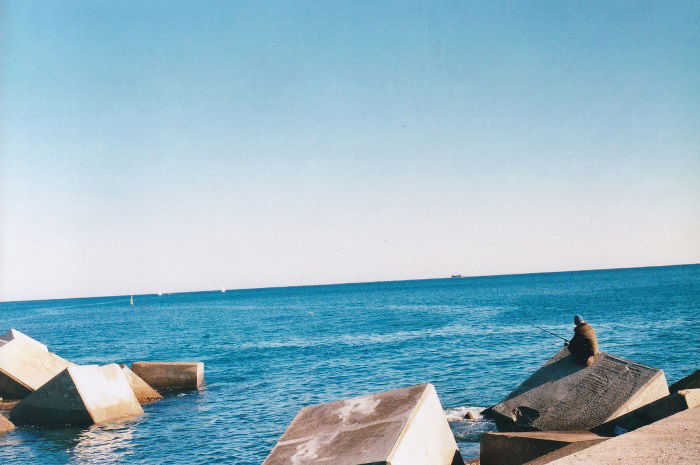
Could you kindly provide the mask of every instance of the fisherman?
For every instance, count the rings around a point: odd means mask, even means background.
[[[574,330],[574,337],[568,342],[567,347],[576,360],[580,365],[589,366],[594,362],[594,357],[598,352],[598,342],[594,329],[577,314],[574,318],[575,327]]]

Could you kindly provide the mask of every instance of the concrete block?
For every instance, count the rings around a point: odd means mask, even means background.
[[[7,399],[20,399],[25,397],[72,364],[47,350],[46,346],[15,330],[10,330],[2,336],[2,344],[0,344],[0,397]]]
[[[116,421],[140,415],[143,411],[120,367],[116,363],[100,367],[95,365],[83,366],[74,365],[67,368],[20,402],[10,411],[10,419],[17,425],[29,424],[54,426],[67,425],[86,425]]]
[[[632,431],[638,428],[652,423],[684,410],[700,406],[700,389],[689,389],[676,392],[655,401],[611,420],[593,429],[595,433],[607,436],[613,436],[623,432]]]
[[[194,390],[198,389],[203,385],[204,377],[204,364],[201,362],[133,362],[131,370],[153,388],[157,390]]]
[[[695,372],[679,380],[672,384],[669,388],[671,394],[680,390],[692,389],[696,389],[700,388],[700,370],[696,370]]]
[[[520,465],[554,451],[576,443],[580,448],[587,447],[609,439],[587,431],[555,431],[553,432],[521,432],[499,433],[486,433],[481,437],[480,446],[480,455],[481,465]]]
[[[626,464],[645,465],[668,464],[700,464],[700,408],[692,408],[678,413],[636,430],[613,438],[562,458],[551,461],[548,465],[615,465]]]
[[[34,344],[42,350],[44,351],[48,351],[47,346],[15,329],[10,329],[4,334],[0,338],[0,347],[10,341],[17,339],[21,339],[28,343]]]
[[[463,465],[463,461],[435,390],[430,383],[378,393],[302,408],[262,465],[307,465],[323,463],[338,465],[386,464],[397,465]]]
[[[8,432],[15,429],[15,427],[5,416],[1,415],[0,416],[0,434],[7,432]]]
[[[120,366],[136,397],[140,404],[144,404],[154,402],[164,398],[160,394],[126,366]]]
[[[660,370],[604,353],[596,354],[594,363],[589,367],[580,366],[564,347],[544,365],[506,397],[503,401],[490,409],[489,414],[496,422],[499,431],[550,431],[589,430],[608,421],[669,394],[664,372]]]

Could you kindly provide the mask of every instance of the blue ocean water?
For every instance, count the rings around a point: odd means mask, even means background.
[[[307,405],[425,382],[434,382],[465,458],[478,456],[478,432],[494,428],[490,422],[460,420],[467,409],[476,410],[496,403],[561,347],[561,341],[528,325],[534,323],[569,338],[572,333],[572,316],[579,313],[596,328],[602,350],[665,370],[670,383],[700,366],[700,265],[322,286],[135,296],[135,307],[128,306],[129,296],[8,303],[0,303],[0,331],[14,327],[47,344],[51,350],[78,364],[127,363],[140,360],[202,360],[205,364],[206,390],[176,395],[145,407],[146,415],[126,423],[79,429],[22,429],[0,436],[0,462],[5,464],[122,463],[174,464],[222,463],[247,465],[260,464],[299,409]]]

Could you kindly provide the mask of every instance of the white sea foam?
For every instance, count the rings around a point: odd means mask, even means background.
[[[479,413],[485,409],[485,407],[469,406],[460,406],[462,407],[450,408],[445,410],[446,417],[449,422],[468,421],[478,421],[483,419],[483,416]],[[475,416],[475,420],[469,420],[465,419],[465,415],[469,412],[473,413]]]

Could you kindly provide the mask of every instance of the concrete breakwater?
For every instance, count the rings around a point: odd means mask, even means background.
[[[455,465],[459,464],[506,465],[657,463],[660,456],[670,458],[663,463],[699,463],[700,457],[700,391],[695,373],[679,384],[686,389],[671,394],[663,371],[605,353],[598,353],[590,366],[579,366],[565,348],[555,355],[498,404],[483,413],[496,420],[500,433],[485,433],[481,438],[481,459],[465,462],[457,450],[435,389],[429,383],[306,407],[299,412],[262,465],[312,465],[326,463],[342,465],[384,464],[389,465]]]
[[[142,405],[163,399],[160,391],[171,390],[199,390],[204,384],[204,365],[200,362],[134,362],[131,367],[147,376],[157,373],[158,384],[154,387],[125,365],[110,364],[102,366],[94,365],[76,365],[50,352],[46,346],[15,329],[11,329],[0,337],[0,397],[5,411],[9,411],[9,419],[0,413],[0,432],[7,432],[17,426],[33,425],[48,427],[59,427],[67,425],[87,425],[127,420],[143,414]]]

